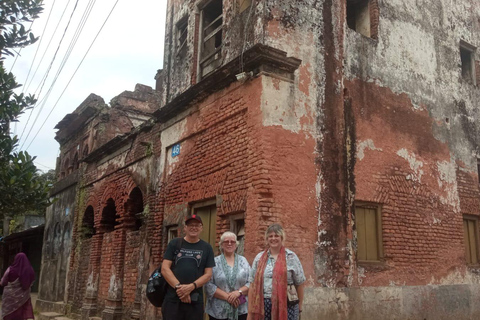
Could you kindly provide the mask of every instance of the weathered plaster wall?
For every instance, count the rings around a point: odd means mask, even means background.
[[[72,226],[75,207],[76,186],[74,185],[53,197],[59,199],[51,206],[47,208],[45,220],[45,229],[42,254],[42,271],[40,276],[39,299],[50,301],[63,301],[66,284],[66,276],[68,268],[68,263],[70,255]]]
[[[479,197],[477,167],[479,128],[474,119],[478,118],[479,89],[461,78],[460,39],[465,40],[475,46],[480,45],[478,15],[478,5],[466,10],[466,2],[454,4],[447,1],[439,1],[419,8],[419,4],[407,1],[386,3],[380,0],[380,20],[378,41],[367,38],[347,28],[345,40],[345,85],[354,110],[356,132],[355,199],[383,204],[382,211],[385,264],[381,268],[358,267],[357,285],[407,285],[452,283],[454,277],[458,283],[478,282],[469,276],[472,270],[465,265],[462,220],[462,214],[479,215]]]
[[[198,31],[200,24],[200,11],[208,1],[202,0],[184,0],[180,1],[168,1],[166,24],[163,81],[165,86],[163,89],[164,101],[169,102],[198,81],[198,63],[201,32]],[[221,66],[226,64],[257,43],[264,43],[264,24],[263,19],[265,8],[264,1],[252,1],[253,5],[240,13],[239,1],[234,1],[223,1],[223,26],[221,55],[222,59]],[[188,31],[186,47],[181,51],[177,51],[177,23],[188,17]]]

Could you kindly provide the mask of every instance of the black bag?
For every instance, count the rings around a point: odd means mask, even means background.
[[[161,273],[161,264],[151,275],[147,283],[146,296],[150,303],[156,307],[161,307],[163,303],[169,285]],[[177,238],[173,241],[176,241],[176,245],[175,256],[180,250],[183,239],[181,238]],[[175,259],[172,263],[172,271],[175,264]]]

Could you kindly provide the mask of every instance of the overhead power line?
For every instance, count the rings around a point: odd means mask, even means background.
[[[61,22],[62,21],[69,4],[71,0],[68,0],[59,20],[58,21],[54,31],[50,38],[49,42],[46,47],[41,58],[29,83],[25,91],[28,92],[28,90],[40,66],[41,65],[51,43],[54,38],[55,35]]]
[[[42,98],[41,100],[37,102],[36,106],[40,105],[40,109],[36,116],[34,121],[31,126],[28,134],[24,141],[26,141],[34,127],[54,87],[57,81],[59,76],[68,60],[82,32],[90,14],[95,4],[96,0],[90,0],[75,31],[75,33],[63,58],[46,94]]]
[[[58,104],[58,103],[67,89],[72,80],[85,59],[90,50],[109,19],[112,13],[117,5],[119,1],[120,0],[116,0],[116,1],[105,20],[104,21],[101,27],[94,38],[79,64],[72,75],[64,89],[59,97],[56,101],[54,105],[39,129],[38,130],[25,150],[29,150],[28,149],[36,138],[48,119]]]
[[[56,0],[54,0],[50,11],[48,15],[46,23],[44,28],[40,37],[40,40],[37,47],[35,52],[34,57],[31,64],[26,78],[24,82],[26,84],[27,84],[29,77],[38,53],[40,47],[44,37],[45,32],[48,26],[51,15],[55,6],[55,4]],[[23,89],[26,87],[24,86],[21,93],[25,92]],[[32,24],[33,26],[33,21]]]
[[[43,87],[45,83],[49,73],[55,60],[66,33],[68,29],[74,13],[77,7],[79,0],[77,0],[71,14],[66,27],[58,45],[53,58],[48,68],[45,76],[42,82],[41,81],[40,93],[37,95],[41,96],[40,95],[43,89]],[[33,125],[32,125],[20,149],[22,149],[31,132],[32,128],[33,130]],[[24,130],[27,127],[25,126]],[[23,136],[23,131],[22,134]]]

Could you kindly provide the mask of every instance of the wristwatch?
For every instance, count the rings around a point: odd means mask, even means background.
[[[242,297],[243,293],[241,289],[239,289],[238,291]]]
[[[175,289],[176,289],[182,284],[180,283],[179,283],[175,285]]]

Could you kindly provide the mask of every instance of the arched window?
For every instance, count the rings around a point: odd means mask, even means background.
[[[94,210],[92,206],[88,206],[85,211],[82,223],[82,227],[81,234],[83,238],[87,239],[92,237],[96,232],[94,225]]]
[[[63,169],[62,171],[67,175],[71,172],[69,168],[70,168],[70,162],[69,158],[66,158],[64,162]]]
[[[70,251],[70,245],[71,231],[70,222],[67,221],[64,226],[62,241],[63,253],[67,257]]]
[[[73,160],[72,167],[73,165],[73,170],[75,170],[79,168],[78,153],[79,152],[76,152]]]
[[[105,232],[110,232],[114,230],[115,226],[119,224],[119,217],[117,214],[116,206],[114,201],[112,198],[108,199],[106,205],[103,210],[102,213],[101,224],[104,228]]]
[[[53,244],[53,258],[56,258],[58,255],[60,251],[62,236],[62,232],[61,227],[59,222],[58,221],[55,225],[54,229]]]
[[[143,196],[141,190],[137,187],[132,190],[126,203],[125,204],[125,211],[128,217],[127,221],[132,221],[129,224],[129,229],[139,230],[142,224],[142,217],[144,209],[143,204]]]
[[[89,151],[88,144],[85,144],[84,148],[83,146],[82,158],[85,158],[88,154]]]

